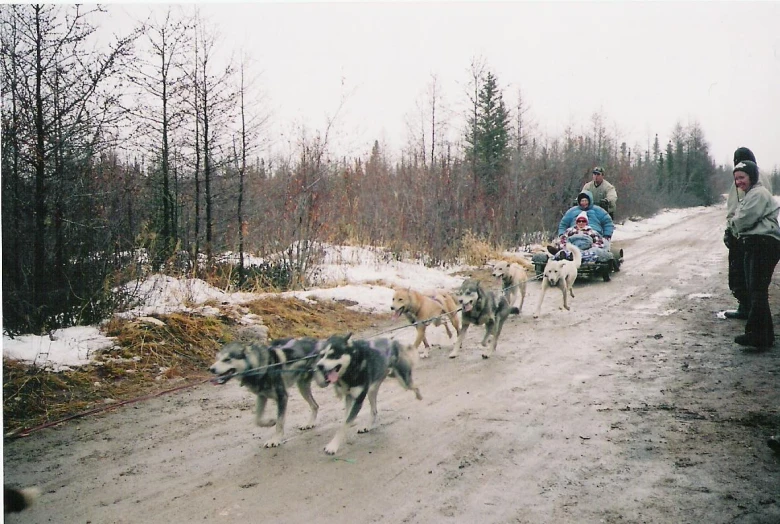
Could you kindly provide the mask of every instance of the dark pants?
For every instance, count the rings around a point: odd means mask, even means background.
[[[728,263],[728,282],[729,288],[733,295],[741,306],[746,312],[749,306],[749,301],[744,264],[745,253],[741,242],[732,236],[729,244]]]
[[[757,346],[770,346],[774,344],[774,334],[772,317],[769,305],[768,292],[775,267],[780,259],[780,241],[768,236],[745,237],[741,243],[744,250],[744,261],[745,279],[749,296],[749,305],[750,309],[745,328],[745,332],[751,343]]]

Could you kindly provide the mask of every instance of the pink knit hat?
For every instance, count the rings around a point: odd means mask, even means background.
[[[575,222],[576,224],[576,221],[584,220],[587,223],[589,223],[588,217],[586,212],[585,211],[581,211],[576,218]]]

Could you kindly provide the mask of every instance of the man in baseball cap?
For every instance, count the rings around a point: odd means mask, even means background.
[[[614,215],[616,207],[617,195],[615,187],[610,183],[604,179],[604,169],[599,166],[593,168],[592,172],[593,180],[584,185],[582,191],[590,191],[593,197],[593,204],[597,205],[605,210],[614,221]]]

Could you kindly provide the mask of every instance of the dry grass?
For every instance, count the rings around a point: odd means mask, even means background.
[[[31,367],[3,358],[3,407],[5,432],[33,427],[105,405],[151,394],[205,379],[217,349],[232,339],[235,327],[228,315],[218,318],[179,314],[156,317],[163,325],[136,320],[130,321],[114,319],[104,327],[106,334],[116,338],[116,348],[99,356],[96,363],[73,370],[55,373]],[[337,332],[356,331],[367,328],[382,317],[348,310],[346,304],[335,302],[308,303],[295,299],[268,298],[244,305],[262,318],[271,338],[307,336],[324,337]]]
[[[342,333],[363,329],[368,327],[377,320],[377,316],[357,312],[346,308],[352,303],[332,301],[313,303],[309,303],[293,298],[267,298],[244,304],[251,312],[260,315],[269,330],[269,338],[312,336],[313,337],[324,337],[334,333]]]
[[[486,264],[488,260],[498,258],[498,251],[491,246],[488,242],[478,237],[470,231],[467,231],[461,240],[461,246],[465,264],[475,266],[482,266]]]

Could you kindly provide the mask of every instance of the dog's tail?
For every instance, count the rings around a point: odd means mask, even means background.
[[[580,250],[577,246],[572,243],[567,243],[566,249],[570,250],[573,254],[573,261],[577,269],[579,269],[581,265],[582,259],[582,254]]]
[[[4,513],[15,513],[20,512],[30,507],[33,503],[40,495],[40,490],[36,487],[31,487],[22,489],[14,488],[4,485]]]
[[[522,255],[505,254],[501,254],[497,256],[497,260],[504,261],[510,263],[515,263],[527,270],[534,269],[534,264],[529,259]],[[491,262],[496,262],[494,261],[488,261],[487,264],[492,266]]]
[[[525,257],[523,256],[519,256],[515,258],[515,263],[516,263],[522,267],[527,270],[534,269],[534,264]]]

